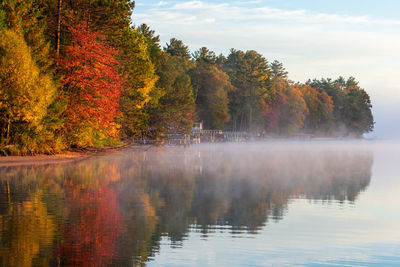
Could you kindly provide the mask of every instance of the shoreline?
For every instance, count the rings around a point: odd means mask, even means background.
[[[90,148],[83,151],[66,151],[62,153],[53,155],[45,155],[23,156],[0,156],[0,168],[12,167],[19,166],[37,166],[42,165],[63,164],[77,162],[83,160],[88,159],[95,156],[102,156],[114,153],[115,152],[119,152],[126,149],[149,149],[152,145],[124,145],[126,146],[114,147],[94,148]]]

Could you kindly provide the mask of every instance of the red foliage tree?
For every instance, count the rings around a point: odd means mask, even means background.
[[[268,123],[267,131],[271,133],[280,133],[279,118],[281,111],[281,106],[287,104],[287,99],[285,95],[281,93],[279,93],[276,98],[276,100],[273,104],[269,105],[266,114],[265,113]]]
[[[123,88],[124,79],[118,74],[118,62],[114,57],[118,52],[99,39],[99,33],[89,30],[85,24],[80,24],[69,28],[71,35],[71,44],[65,48],[65,56],[58,59],[59,70],[64,77],[62,82],[63,88],[63,96],[67,103],[67,108],[64,114],[66,130],[75,129],[84,124],[88,124],[91,127],[102,130],[104,129],[106,134],[113,137],[117,137],[115,118],[118,114],[119,99]]]

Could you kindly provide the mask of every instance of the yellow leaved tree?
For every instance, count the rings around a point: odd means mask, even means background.
[[[50,76],[41,72],[32,57],[30,50],[22,36],[11,30],[5,30],[0,33],[0,136],[1,144],[6,145],[12,145],[16,144],[24,146],[27,153],[36,153],[35,148],[30,146],[29,142],[34,140],[34,135],[39,133],[43,127],[41,123],[46,115],[48,107],[52,102],[56,93],[56,88]],[[28,134],[28,138],[22,138]]]

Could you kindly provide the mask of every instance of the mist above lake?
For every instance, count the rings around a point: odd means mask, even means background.
[[[364,141],[294,142],[275,141],[231,144],[205,144],[186,147],[159,147],[135,148],[70,164],[0,168],[0,214],[2,263],[6,266],[35,266],[45,264],[52,266],[59,262],[61,266],[136,266],[141,264],[171,266],[240,266],[301,265],[344,264],[367,265],[380,264],[399,265],[400,231],[397,226],[400,221],[398,210],[400,188],[397,144]]]

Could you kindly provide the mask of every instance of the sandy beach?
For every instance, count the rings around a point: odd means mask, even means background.
[[[77,161],[88,158],[93,155],[93,153],[81,152],[63,152],[65,153],[54,155],[49,155],[27,156],[6,156],[0,157],[0,167],[16,166],[27,165],[43,165],[50,164],[67,163]]]
[[[0,156],[0,167],[6,167],[28,165],[39,165],[56,164],[60,164],[74,162],[86,159],[95,156],[99,156],[108,154],[120,151],[127,149],[136,150],[148,150],[152,145],[126,145],[128,146],[114,147],[92,148],[82,151],[66,151],[60,154],[50,155],[21,156]]]

